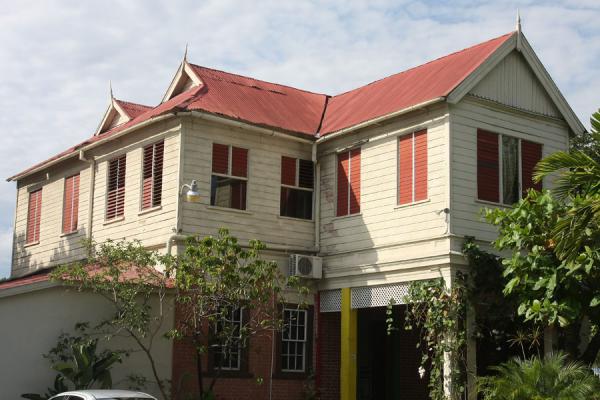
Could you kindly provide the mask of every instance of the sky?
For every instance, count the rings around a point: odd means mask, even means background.
[[[187,43],[189,60],[193,63],[326,94],[336,94],[514,30],[517,8],[521,12],[523,32],[582,122],[589,128],[589,116],[600,107],[600,0],[534,1],[383,1],[377,0],[291,1],[173,0],[161,2],[147,0],[103,1],[18,1],[0,0],[0,178],[6,178],[93,135],[108,105],[110,80],[116,98],[152,105],[159,103],[180,63]],[[0,277],[9,275],[15,199],[15,183],[0,182]]]

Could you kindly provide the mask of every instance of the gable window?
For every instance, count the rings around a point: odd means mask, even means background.
[[[62,233],[71,233],[77,231],[78,221],[79,190],[80,175],[78,174],[65,178],[63,202],[63,216]]]
[[[307,365],[308,319],[308,311],[295,308],[284,308],[283,313],[283,329],[281,333],[281,358],[280,362],[282,372],[305,372]]]
[[[41,219],[42,197],[42,189],[40,189],[33,191],[29,193],[28,212],[27,220],[26,243],[31,244],[39,242],[40,238],[40,225]]]
[[[361,177],[360,173],[361,153],[361,148],[350,149],[337,154],[337,209],[336,216],[342,216],[360,213],[360,183]]]
[[[217,370],[232,371],[237,371],[241,369],[242,363],[242,354],[241,331],[243,324],[243,319],[244,307],[238,307],[228,312],[227,318],[215,327],[215,335],[218,337],[220,333],[224,337],[232,339],[229,343],[224,343],[223,340],[219,341],[213,346],[214,352],[213,369]]]
[[[408,204],[419,201],[426,200],[428,195],[428,177],[427,164],[428,160],[427,139],[427,131],[424,130],[402,136],[398,139],[398,204]]]
[[[246,198],[248,175],[248,150],[228,145],[213,143],[212,160],[211,195],[211,205],[214,206],[244,210],[246,209]]]
[[[302,219],[312,219],[312,212],[314,181],[314,167],[312,161],[282,156],[281,161],[281,182],[280,215],[283,216]]]
[[[126,164],[126,154],[108,161],[108,172],[107,195],[106,218],[108,220],[124,216],[125,186]]]
[[[162,198],[162,182],[163,170],[164,148],[164,141],[160,141],[160,142],[144,147],[143,151],[142,192],[142,197],[141,206],[142,210],[160,206]]]
[[[516,202],[531,188],[542,190],[542,184],[533,182],[533,171],[536,164],[542,157],[542,145],[537,143],[505,135],[498,134],[479,129],[477,133],[477,183],[478,199],[505,204],[512,204]]]

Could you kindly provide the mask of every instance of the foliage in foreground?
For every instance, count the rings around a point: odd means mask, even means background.
[[[600,388],[599,380],[588,367],[580,363],[567,361],[567,356],[563,354],[546,355],[543,360],[536,356],[528,360],[516,359],[492,368],[497,375],[480,378],[478,382],[479,390],[485,400],[595,400],[599,398]]]

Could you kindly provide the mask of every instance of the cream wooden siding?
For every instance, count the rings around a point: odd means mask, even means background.
[[[60,169],[52,168],[49,172],[50,179],[46,180],[46,176],[42,174],[37,174],[19,183],[17,194],[17,205],[14,238],[13,243],[12,276],[20,276],[34,271],[41,268],[82,258],[85,254],[82,243],[88,228],[87,225],[89,178],[90,169],[83,162],[70,162],[62,165]],[[78,219],[78,232],[66,235],[62,234],[64,187],[64,178],[75,174],[80,171],[80,181]],[[26,236],[28,209],[29,191],[42,187],[42,207],[40,223],[40,238],[39,243],[30,245],[26,244]]]
[[[184,140],[183,181],[188,183],[194,179],[198,182],[201,198],[199,203],[183,203],[182,227],[184,233],[204,235],[215,235],[220,227],[229,228],[231,233],[243,242],[253,239],[259,239],[268,245],[289,246],[292,252],[314,248],[314,222],[305,220],[280,217],[281,155],[311,160],[311,144],[298,142],[254,132],[210,123],[200,119],[191,119],[186,121],[183,130]],[[247,210],[243,211],[210,207],[210,183],[212,167],[212,142],[248,148],[248,167]]]
[[[568,149],[568,128],[566,124],[557,120],[541,116],[537,117],[523,113],[519,113],[481,101],[467,98],[450,108],[450,120],[452,159],[451,175],[452,179],[451,227],[453,234],[473,236],[485,241],[490,241],[496,238],[496,232],[494,228],[483,221],[480,214],[482,208],[490,205],[477,201],[477,132],[478,128],[543,144],[543,155],[545,156],[557,151]],[[544,186],[548,188],[549,182],[544,182]]]
[[[145,246],[160,248],[164,246],[167,238],[174,229],[178,192],[179,150],[179,125],[173,122],[166,122],[152,126],[95,149],[85,156],[97,158],[92,229],[94,240],[101,242],[107,239],[140,239]],[[79,161],[70,161],[49,169],[50,180],[45,181],[45,174],[37,174],[19,182],[12,267],[11,276],[19,276],[43,268],[83,258],[85,254],[82,244],[87,232],[90,174],[89,164]],[[162,139],[165,139],[162,199],[162,205],[149,211],[141,211],[141,175],[143,147]],[[105,219],[107,164],[109,159],[127,152],[125,209],[123,219],[108,223]],[[64,190],[64,178],[75,173],[81,169],[79,201],[78,234],[62,235],[62,214]],[[25,244],[28,206],[28,186],[36,188],[42,186],[42,207],[39,244],[29,245]]]
[[[442,238],[446,232],[445,214],[440,211],[448,206],[448,124],[445,105],[432,110],[413,114],[386,125],[366,130],[359,134],[350,134],[325,143],[319,147],[321,167],[321,252],[325,257],[325,274],[328,279],[323,283],[324,287],[344,286],[342,284],[361,285],[378,279],[399,269],[418,268],[427,268],[443,259],[447,263],[449,250],[447,240]],[[398,135],[393,133],[402,129],[409,133],[427,127],[428,159],[428,200],[409,205],[397,206],[397,179]],[[360,214],[336,218],[336,149],[341,149],[369,138],[370,141],[361,145],[361,189]],[[392,133],[388,137],[380,139],[376,136]]]
[[[475,87],[471,92],[472,95],[491,100],[513,107],[545,115],[556,117],[561,115],[543,87],[535,76],[531,68],[527,63],[519,52],[514,51],[506,57],[480,82]]]
[[[178,190],[179,151],[180,139],[179,133],[180,125],[172,123],[165,123],[147,128],[141,133],[129,136],[127,140],[108,145],[97,154],[100,160],[97,165],[94,202],[93,229],[93,238],[98,242],[102,242],[108,239],[118,240],[123,239],[131,240],[136,239],[141,241],[145,246],[154,247],[164,246],[165,242],[175,226]],[[141,192],[143,147],[164,139],[163,184],[161,206],[141,211]],[[125,197],[124,216],[110,221],[106,220],[106,213],[108,166],[109,160],[126,153]],[[120,151],[124,147],[127,151]]]

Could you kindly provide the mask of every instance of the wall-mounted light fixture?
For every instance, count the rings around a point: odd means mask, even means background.
[[[185,196],[185,200],[188,202],[193,203],[197,203],[201,200],[200,195],[198,188],[197,181],[192,179],[191,184],[185,184],[181,187],[180,191],[180,195],[183,195],[185,189],[187,189]]]

